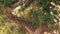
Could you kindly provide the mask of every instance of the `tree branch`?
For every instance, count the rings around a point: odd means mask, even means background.
[[[35,34],[42,34],[42,33],[45,29],[46,28],[46,24],[40,24],[36,29],[34,33]]]
[[[13,8],[16,8],[18,6],[24,4],[22,3],[26,1],[20,0],[18,2],[10,6]]]
[[[34,28],[29,24],[27,24],[29,23],[23,20],[19,20],[18,17],[14,16],[11,12],[11,9],[7,7],[3,7],[3,9],[9,19],[13,21],[20,26],[24,27],[24,28],[30,32],[34,31]]]

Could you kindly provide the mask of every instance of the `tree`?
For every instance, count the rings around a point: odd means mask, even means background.
[[[58,1],[60,0],[0,0],[0,6],[2,10],[2,12],[0,9],[1,14],[6,15],[8,18],[9,19],[17,24],[26,30],[31,34],[40,34],[45,30],[47,25],[55,24],[54,23],[54,16],[52,15],[57,14],[57,12],[58,11],[54,10],[56,4],[60,4],[59,3]],[[15,9],[16,10],[15,8],[18,7],[17,10],[19,10],[15,12],[19,12],[16,14],[17,13],[13,14],[15,11],[12,11]],[[24,34],[26,34],[25,32]],[[55,3],[55,4],[54,5],[54,3]],[[53,14],[53,13],[54,13],[55,14]]]

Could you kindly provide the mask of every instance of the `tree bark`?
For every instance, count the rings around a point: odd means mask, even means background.
[[[34,28],[29,24],[27,24],[29,23],[23,20],[17,19],[19,18],[15,16],[11,13],[11,9],[7,7],[4,7],[3,9],[9,19],[13,21],[20,26],[24,27],[24,28],[30,32],[34,31]]]
[[[18,2],[12,5],[11,4],[11,8],[13,8],[13,9],[20,5],[21,5],[26,1],[20,0],[18,0]]]
[[[24,27],[30,34],[41,34],[41,33],[45,28],[45,24],[43,24],[39,25],[34,31],[34,27],[33,27],[27,22],[23,20],[17,19],[19,18],[15,16],[10,12],[13,10],[8,7],[3,7],[3,9],[9,19],[13,21],[20,26]]]
[[[42,32],[45,28],[45,24],[43,24],[39,25],[34,31],[34,27],[33,27],[26,21],[18,19],[18,17],[14,16],[11,12],[13,9],[22,4],[23,4],[23,0],[19,0],[16,4],[12,5],[11,4],[11,8],[4,6],[2,7],[5,13],[9,20],[10,19],[12,21],[13,21],[20,26],[24,27],[30,34],[41,34]]]

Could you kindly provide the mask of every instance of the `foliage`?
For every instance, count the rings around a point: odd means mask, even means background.
[[[16,3],[17,2],[19,1],[17,0],[0,0],[0,5],[2,5],[11,6],[11,5]]]
[[[13,10],[13,13],[15,14],[15,16],[20,15],[18,18],[29,22],[30,25],[30,24],[36,28],[39,24],[46,23],[46,25],[51,25],[51,24],[54,24],[54,16],[51,14],[51,11],[53,14],[57,14],[57,10],[54,10],[55,7],[56,7],[51,4],[51,2],[54,2],[55,4],[60,4],[58,0],[35,0],[35,4],[36,4],[36,6],[34,5],[34,7],[33,6],[31,6],[32,7],[32,9],[29,9],[30,5],[33,4],[33,1],[32,0],[26,0],[26,2],[24,4],[20,6],[20,8],[19,9],[17,9],[17,11],[14,12]],[[11,33],[11,34],[24,34],[20,32],[23,32],[24,30],[23,28],[19,28],[19,26],[17,26],[17,24],[15,24],[13,22],[11,23],[11,21],[9,21],[9,19],[8,20],[2,9],[2,8],[0,8],[0,26],[2,26],[2,28],[0,28],[0,29],[2,29],[2,30],[0,30],[0,31],[5,31],[6,32],[6,34],[10,34]],[[18,0],[0,0],[0,6],[6,5],[6,6],[10,6],[18,2]],[[10,32],[11,31],[11,27],[14,27],[14,29],[13,32]],[[3,27],[5,27],[5,29],[2,29]],[[27,10],[28,8],[29,10]],[[23,13],[23,15],[21,13]],[[41,7],[43,7],[41,8]],[[21,10],[21,9],[23,9]],[[24,10],[22,11],[22,10]],[[24,12],[26,12],[24,13]],[[26,13],[28,13],[26,14]],[[8,25],[8,24],[10,24]],[[9,32],[7,33],[7,32]],[[0,33],[0,34],[2,34]],[[16,10],[16,9],[15,9]],[[16,32],[16,33],[15,33]]]

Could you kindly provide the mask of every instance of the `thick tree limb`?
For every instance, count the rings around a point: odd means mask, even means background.
[[[44,28],[45,25],[39,25],[36,29],[35,31],[34,28],[35,27],[33,27],[27,22],[23,20],[18,19],[18,17],[14,16],[11,12],[12,10],[18,6],[22,4],[23,4],[23,0],[19,0],[16,4],[10,6],[12,7],[10,8],[14,8],[12,9],[11,9],[8,7],[3,7],[3,9],[9,19],[13,21],[20,26],[24,27],[25,29],[29,31],[30,34],[41,34],[41,32],[43,31],[43,27],[45,30],[45,26]],[[34,4],[34,3],[33,2],[33,4]]]
[[[20,20],[11,13],[11,9],[7,7],[2,8],[4,9],[4,11],[9,19],[13,21],[18,24],[18,25],[23,27],[30,32],[33,32],[34,30],[34,28],[29,24],[27,24],[29,23],[23,20]]]
[[[41,34],[41,33],[45,28],[46,25],[44,24],[39,25],[34,31],[34,27],[33,27],[29,24],[27,24],[29,23],[23,20],[19,20],[18,17],[14,16],[11,12],[11,9],[8,7],[3,7],[3,9],[9,19],[13,21],[20,26],[24,27],[30,34]]]
[[[40,24],[36,29],[34,33],[35,34],[40,34],[45,30],[46,26],[46,24]]]

